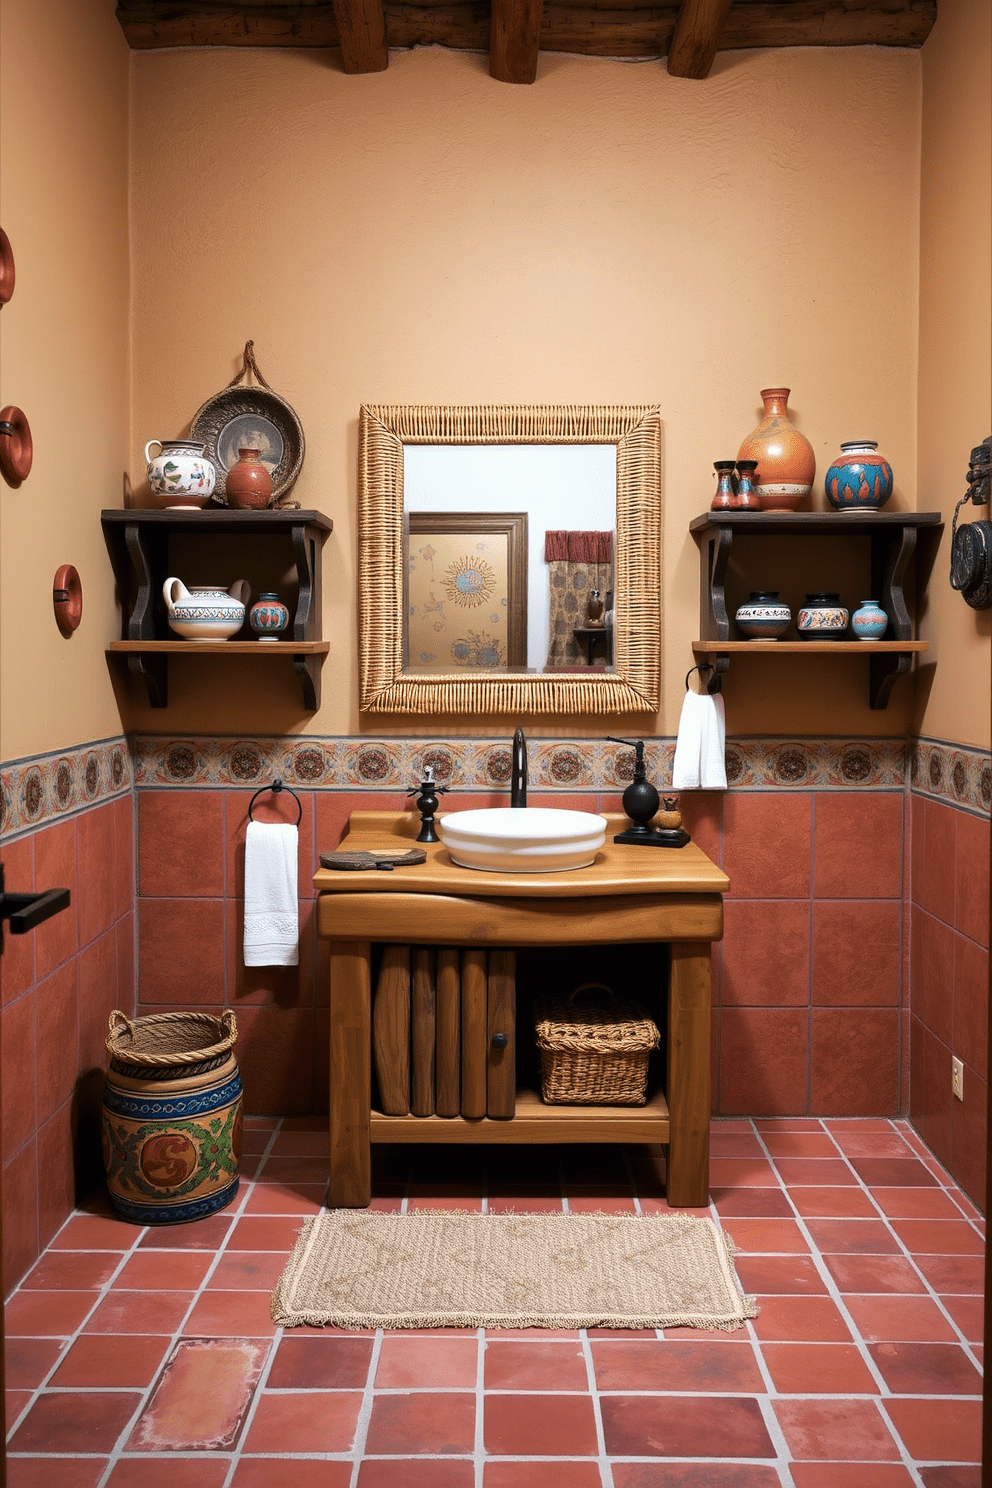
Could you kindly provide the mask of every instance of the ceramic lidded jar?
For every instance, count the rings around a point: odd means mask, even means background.
[[[228,504],[234,509],[262,509],[268,507],[272,492],[272,478],[267,466],[260,460],[260,450],[256,448],[239,448],[237,461],[226,474],[225,488]]]
[[[289,610],[275,592],[265,592],[259,595],[249,612],[249,624],[260,641],[278,641],[279,634],[287,628],[289,621]]]
[[[840,455],[828,468],[825,478],[825,490],[828,502],[836,510],[876,510],[886,503],[893,491],[893,471],[887,461],[877,453],[877,443],[868,440],[842,442]]]
[[[797,617],[797,631],[801,639],[834,641],[843,639],[849,620],[849,611],[839,604],[839,593],[811,593],[806,595],[804,605],[799,611]]]
[[[857,638],[863,640],[879,640],[883,638],[888,626],[888,616],[873,598],[861,601],[861,606],[851,614],[851,628]]]
[[[780,602],[778,591],[752,591],[748,601],[739,607],[735,615],[735,622],[739,631],[749,640],[776,639],[782,635],[791,621],[791,612],[788,606]]]
[[[216,468],[205,456],[205,444],[187,440],[164,441],[152,439],[144,448],[149,487],[166,509],[201,509],[209,500],[216,485]],[[157,445],[160,453],[154,458],[149,453]]]
[[[763,389],[760,395],[764,406],[764,415],[758,427],[741,443],[737,460],[757,460],[754,488],[762,510],[794,510],[811,492],[815,470],[815,455],[809,440],[790,422],[788,410],[789,388]]]
[[[237,633],[243,625],[250,589],[246,580],[238,580],[226,590],[218,586],[194,586],[188,589],[179,578],[169,578],[164,582],[163,591],[170,628],[185,639],[218,642],[223,642]]]

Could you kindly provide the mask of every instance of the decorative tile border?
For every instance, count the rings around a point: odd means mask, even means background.
[[[138,736],[134,742],[136,786],[256,786],[277,777],[296,788],[395,792],[417,784],[425,764],[432,764],[438,783],[460,790],[506,789],[511,776],[510,738],[352,737],[235,738]],[[907,745],[905,740],[795,739],[739,738],[727,742],[728,787],[749,790],[816,789],[906,789]],[[604,741],[548,739],[528,737],[529,783],[532,789],[573,793],[623,790],[633,777],[633,750]],[[645,757],[649,778],[658,785],[671,779],[675,740],[646,739]]]
[[[119,737],[78,746],[70,750],[4,763],[0,768],[0,837],[7,839],[130,792],[133,786],[133,773],[127,739]]]
[[[910,784],[912,792],[987,816],[992,808],[992,756],[986,751],[947,744],[943,741],[921,738],[913,742],[910,765]]]

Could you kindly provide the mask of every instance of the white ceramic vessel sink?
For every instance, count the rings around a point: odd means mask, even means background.
[[[451,812],[437,819],[439,836],[456,864],[469,868],[514,873],[561,871],[589,866],[605,843],[607,821],[598,814],[563,809],[505,807]]]

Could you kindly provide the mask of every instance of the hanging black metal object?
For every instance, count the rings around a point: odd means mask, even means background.
[[[960,591],[966,602],[974,609],[992,608],[992,521],[979,521],[958,525],[958,516],[962,506],[969,502],[979,506],[988,505],[990,500],[992,441],[992,435],[972,450],[967,479],[969,489],[956,505],[952,526],[950,580],[952,587]]]

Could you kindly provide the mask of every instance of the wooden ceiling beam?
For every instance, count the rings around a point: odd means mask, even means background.
[[[385,22],[382,0],[332,0],[339,36],[343,69],[348,75],[385,71],[388,66],[388,53]]]
[[[492,0],[490,28],[490,74],[494,79],[508,83],[531,84],[536,80],[543,11],[543,0]]]
[[[703,79],[708,76],[730,8],[732,0],[682,0],[668,55],[668,70],[670,75],[683,78]]]

